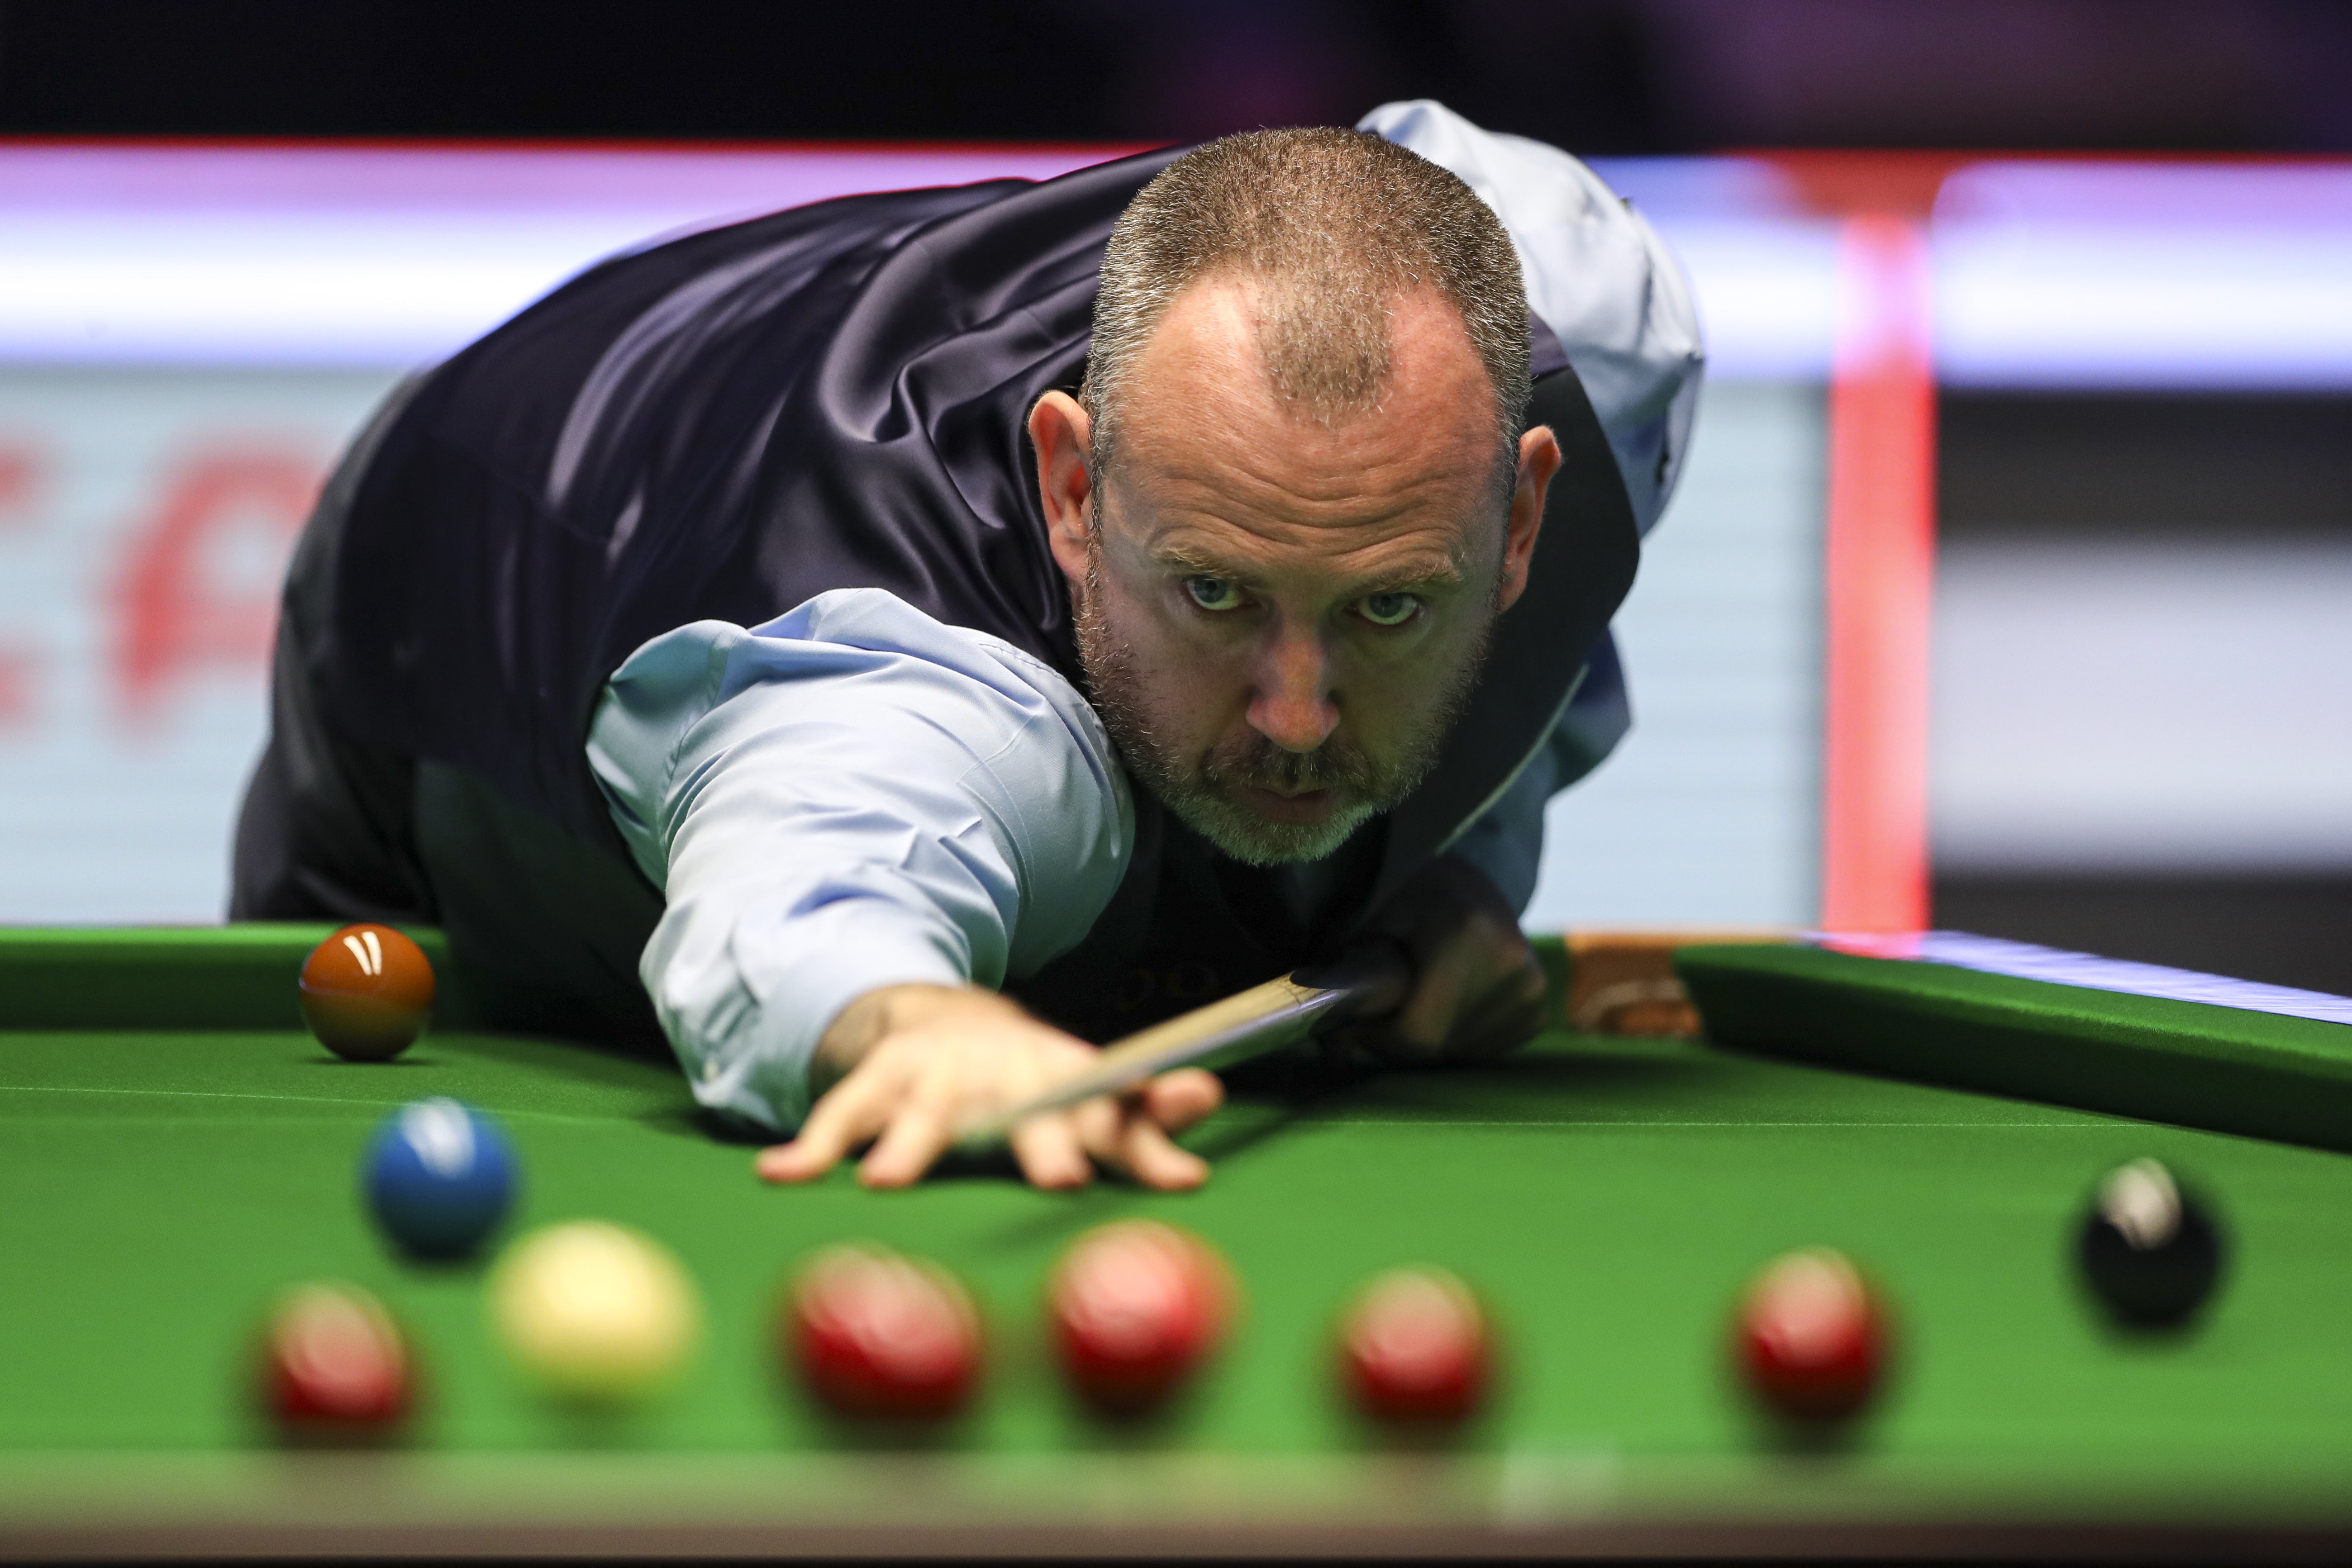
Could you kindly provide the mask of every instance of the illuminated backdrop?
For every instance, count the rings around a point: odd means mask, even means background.
[[[1064,171],[1108,149],[471,149],[0,145],[0,920],[209,919],[221,908],[230,810],[261,736],[271,588],[309,496],[339,442],[399,373],[441,356],[596,257],[676,231],[854,190]],[[1639,726],[1622,754],[1553,810],[1553,843],[1531,921],[1813,921],[1823,901],[1824,545],[1838,348],[1853,318],[1853,225],[1890,223],[1921,246],[1916,329],[1937,381],[1955,388],[2352,389],[2352,166],[1814,156],[1599,161],[1605,176],[1649,214],[1690,267],[1709,341],[1713,378],[1685,492],[1663,523],[1622,622]],[[2226,570],[2159,546],[2094,558],[1947,551],[1938,591],[1932,783],[1936,853],[1950,864],[2352,863],[2352,698],[2338,676],[2295,682],[2284,668],[2352,669],[2352,550],[2330,544],[2231,555]],[[1866,742],[1892,734],[1870,708],[1845,721]],[[1893,810],[1924,812],[1897,787]]]

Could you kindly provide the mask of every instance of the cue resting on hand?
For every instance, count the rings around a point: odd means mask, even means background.
[[[1117,1094],[1180,1067],[1219,1068],[1297,1043],[1342,1023],[1378,1016],[1401,1007],[1412,988],[1411,960],[1397,944],[1383,942],[1359,947],[1332,964],[1302,968],[1134,1033],[1107,1047],[1088,1068],[1064,1082],[971,1128],[957,1140],[966,1149],[1001,1145],[1013,1126],[1032,1116],[1064,1109],[1098,1096]]]

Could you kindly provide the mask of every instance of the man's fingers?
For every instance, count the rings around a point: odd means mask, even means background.
[[[1473,960],[1469,955],[1454,952],[1443,954],[1425,967],[1414,989],[1390,1026],[1390,1035],[1412,1055],[1433,1056],[1441,1051],[1458,1019],[1472,979]]]
[[[1188,1190],[1198,1187],[1208,1179],[1210,1168],[1204,1160],[1177,1146],[1153,1120],[1139,1113],[1124,1118],[1113,1162],[1141,1185],[1162,1190]]]
[[[1545,997],[1539,989],[1531,997],[1515,988],[1486,999],[1458,1027],[1448,1047],[1448,1054],[1470,1061],[1491,1059],[1515,1050],[1541,1031],[1545,1019]]]
[[[1206,1162],[1177,1146],[1150,1113],[1139,1094],[1118,1101],[1106,1098],[1088,1101],[1073,1109],[1069,1119],[1086,1152],[1096,1161],[1146,1186],[1167,1190],[1185,1190],[1202,1186],[1210,1173]],[[1202,1092],[1195,1085],[1189,1092],[1198,1096]]]
[[[823,1176],[866,1145],[859,1179],[868,1186],[893,1187],[914,1183],[933,1166],[974,1117],[993,1107],[1019,1103],[1092,1054],[1083,1044],[1039,1030],[1000,1043],[909,1036],[875,1050],[818,1102],[795,1138],[761,1152],[754,1163],[759,1176],[774,1182],[804,1181]],[[1009,1131],[1011,1151],[1027,1180],[1045,1189],[1084,1186],[1095,1177],[1097,1163],[1159,1187],[1190,1187],[1206,1178],[1207,1166],[1170,1142],[1170,1135],[1192,1126],[1222,1104],[1223,1088],[1214,1076],[1196,1069],[1173,1072],[1116,1099],[1101,1097],[1066,1111],[1033,1116]]]
[[[1522,1043],[1540,1028],[1545,992],[1542,973],[1516,931],[1496,934],[1473,923],[1452,941],[1426,958],[1414,991],[1384,1031],[1389,1054],[1428,1060],[1496,1054]]]
[[[1171,1135],[1182,1133],[1219,1108],[1223,1099],[1223,1082],[1213,1073],[1199,1068],[1182,1068],[1150,1080],[1140,1089],[1140,1105],[1150,1120]]]
[[[851,1074],[819,1101],[793,1141],[762,1150],[755,1161],[755,1171],[764,1179],[780,1183],[811,1180],[830,1171],[850,1150],[879,1134],[887,1120],[889,1087],[878,1073]]]
[[[1105,1096],[1082,1102],[1064,1113],[1082,1149],[1088,1155],[1106,1163],[1115,1163],[1121,1126],[1129,1113],[1125,1103]]]
[[[871,1187],[894,1187],[908,1185],[920,1178],[950,1146],[955,1135],[952,1100],[926,1094],[919,1096],[897,1111],[859,1166],[860,1183]]]
[[[1060,1113],[1046,1113],[1025,1119],[1012,1130],[1008,1141],[1025,1178],[1037,1187],[1055,1190],[1073,1189],[1086,1186],[1093,1179],[1093,1166],[1070,1116]]]

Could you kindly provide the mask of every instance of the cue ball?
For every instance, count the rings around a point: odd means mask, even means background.
[[[1087,1405],[1108,1417],[1136,1417],[1161,1407],[1192,1379],[1219,1345],[1232,1316],[1235,1291],[1229,1267],[1202,1239],[1163,1223],[1136,1219],[1106,1224],[1079,1237],[1064,1254],[1047,1281],[1046,1303],[1054,1346],[1067,1385]]]
[[[2223,1237],[2206,1208],[2159,1161],[2140,1158],[2109,1171],[2101,1181],[2078,1234],[2078,1259],[2084,1278],[2111,1317],[2121,1325],[2139,1329],[2165,1329],[2184,1325],[2211,1296],[2223,1263]]]
[[[282,1296],[268,1316],[261,1342],[262,1402],[284,1433],[293,1438],[361,1439],[386,1435],[400,1426],[413,1406],[413,1362],[396,1322],[373,1296],[356,1286],[334,1281],[298,1286]]]
[[[1459,1277],[1441,1268],[1416,1266],[1385,1271],[1362,1287],[1341,1316],[1339,1336],[1340,1380],[1353,1406],[1362,1415],[1382,1423],[1440,1427],[1463,1422],[1478,1411],[1491,1383],[1494,1350],[1489,1321],[1475,1292]]]
[[[435,994],[435,978],[429,960],[415,942],[391,926],[358,923],[333,933],[311,952],[300,971],[299,994],[304,1019],[314,1035],[336,1055],[352,1061],[385,1061],[396,1057],[418,1037],[428,1020]]]
[[[983,1349],[980,1320],[970,1295],[943,1267],[869,1244],[845,1244],[824,1249],[802,1267],[787,1293],[778,1345],[783,1359],[819,1404],[836,1416],[854,1420],[922,1422],[946,1419],[964,1408],[978,1379]]]
[[[646,1402],[674,1381],[694,1356],[701,1334],[701,1310],[694,1286],[681,1264],[660,1244],[636,1230],[607,1221],[581,1220],[547,1227],[520,1239],[507,1249],[493,1271],[488,1298],[493,1331],[513,1364],[551,1400],[581,1410],[612,1412]]]
[[[1823,1427],[1853,1419],[1867,1407],[1879,1389],[1888,1353],[1889,1329],[1885,1306],[1849,1259],[1832,1249],[1813,1248],[1784,1255],[1769,1263],[1751,1281],[1737,1317],[1735,1354],[1746,1385],[1763,1409],[1790,1423]]]
[[[510,1209],[516,1181],[516,1166],[506,1136],[488,1115],[450,1098],[434,1098],[413,1103],[386,1118],[374,1135],[365,1161],[363,1185],[366,1202],[381,1228],[404,1250],[421,1259],[459,1258],[473,1251],[496,1229]]]

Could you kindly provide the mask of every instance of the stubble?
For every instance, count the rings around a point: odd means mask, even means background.
[[[1090,531],[1085,591],[1074,620],[1078,649],[1092,703],[1135,779],[1223,853],[1249,865],[1266,866],[1321,860],[1334,852],[1369,821],[1395,808],[1423,782],[1440,758],[1445,739],[1470,702],[1486,660],[1499,602],[1499,586],[1474,646],[1454,671],[1430,720],[1392,759],[1373,758],[1342,727],[1313,752],[1292,752],[1255,731],[1190,758],[1181,753],[1154,722],[1134,649],[1113,629],[1102,609],[1100,536]],[[1248,787],[1287,795],[1329,789],[1339,803],[1323,821],[1308,825],[1271,821],[1244,803],[1238,791]]]

